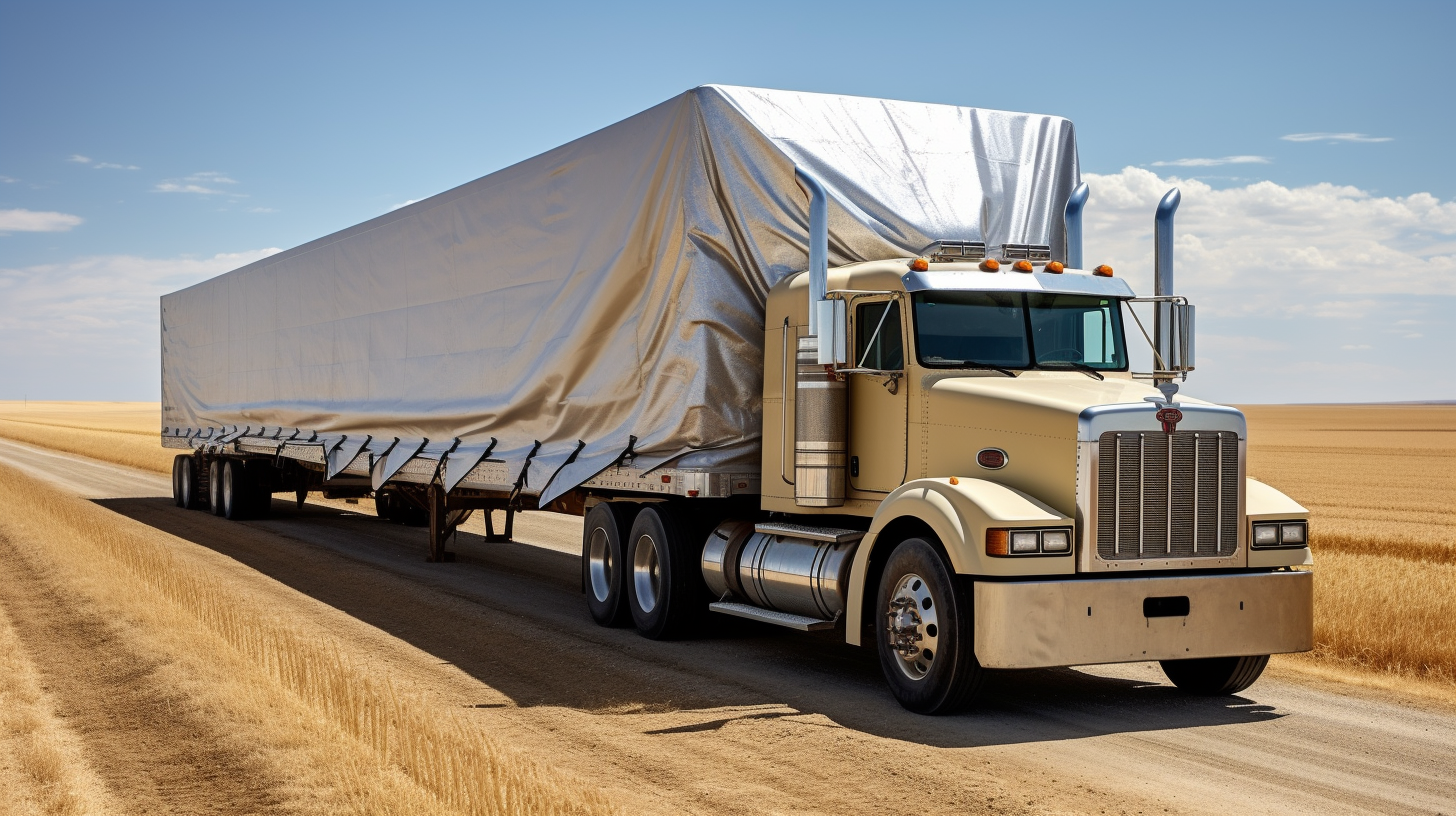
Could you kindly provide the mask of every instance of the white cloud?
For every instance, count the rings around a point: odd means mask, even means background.
[[[279,251],[270,248],[202,257],[150,258],[126,255],[93,256],[62,263],[0,269],[0,346],[12,351],[0,357],[0,386],[6,393],[25,387],[29,394],[71,394],[83,399],[155,399],[158,362],[158,297],[260,259]]]
[[[273,208],[260,206],[248,208],[247,212],[265,214],[278,212],[278,210]]]
[[[1151,166],[1166,167],[1208,167],[1232,164],[1268,164],[1272,161],[1267,157],[1251,155],[1240,155],[1220,158],[1187,158],[1168,161],[1154,161]]]
[[[61,232],[68,231],[84,222],[81,217],[65,213],[45,211],[33,211],[25,209],[0,209],[0,234],[11,232]]]
[[[194,173],[179,179],[167,179],[156,184],[153,189],[154,192],[172,193],[186,193],[202,195],[227,195],[240,198],[247,196],[207,185],[230,184],[237,184],[238,182],[222,173],[211,171]]]
[[[0,175],[0,183],[4,183],[9,184],[18,183],[18,179],[6,176]]]
[[[67,161],[75,163],[88,164],[92,161],[89,157],[77,154],[74,154],[68,158]]]
[[[93,165],[95,169],[108,169],[135,170],[142,169],[138,166],[134,165],[127,165],[105,162],[99,162]]]
[[[1189,381],[1190,392],[1225,401],[1267,401],[1432,399],[1456,397],[1456,380],[1429,377],[1427,372],[1450,367],[1438,350],[1456,346],[1456,324],[1448,316],[1456,304],[1456,204],[1423,192],[1401,197],[1375,196],[1357,188],[1326,183],[1290,188],[1266,180],[1217,190],[1203,181],[1160,176],[1148,169],[1126,168],[1121,173],[1084,176],[1092,191],[1086,214],[1084,265],[1109,264],[1141,294],[1152,294],[1152,220],[1159,199],[1174,185],[1182,190],[1182,202],[1175,219],[1175,288],[1198,306],[1199,371]],[[1351,355],[1355,347],[1374,344],[1375,338],[1408,336],[1417,326],[1426,336],[1404,346],[1398,356]],[[1136,347],[1146,346],[1133,330]]]
[[[1343,350],[1367,350],[1372,348],[1372,346],[1367,344],[1346,344],[1339,347]]]
[[[1331,143],[1339,142],[1370,143],[1386,142],[1393,141],[1393,137],[1378,137],[1360,133],[1342,133],[1314,132],[1312,133],[1304,133],[1290,134],[1279,137],[1283,140],[1294,142],[1312,142],[1321,141]]]
[[[410,199],[390,207],[390,212],[418,202],[420,200],[414,199]]]

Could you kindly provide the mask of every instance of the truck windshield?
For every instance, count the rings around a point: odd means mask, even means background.
[[[1124,370],[1127,365],[1119,302],[1111,298],[1070,294],[946,291],[919,291],[912,296],[917,358],[924,367],[947,368],[991,365],[1008,368],[1068,368],[1075,364],[1101,370]]]

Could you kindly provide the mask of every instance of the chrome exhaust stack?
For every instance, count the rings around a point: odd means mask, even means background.
[[[1065,242],[1064,263],[1069,269],[1083,269],[1083,251],[1082,213],[1091,191],[1085,181],[1076,187],[1069,197],[1064,210],[1064,220]]]
[[[847,384],[834,371],[834,364],[846,361],[846,339],[845,301],[827,299],[828,231],[828,194],[821,182],[805,171],[796,167],[796,178],[810,195],[808,336],[799,338],[796,350],[795,401],[795,503],[801,506],[834,507],[844,504],[847,481]]]
[[[1185,302],[1174,298],[1174,217],[1181,200],[1180,189],[1172,188],[1160,201],[1155,214],[1154,297],[1159,299],[1155,304],[1153,337],[1156,355],[1155,368],[1165,373],[1155,379],[1159,382],[1170,382],[1175,371],[1186,377],[1186,372],[1192,369],[1193,308]]]

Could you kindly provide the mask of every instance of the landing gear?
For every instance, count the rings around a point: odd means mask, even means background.
[[[687,633],[706,610],[707,599],[697,555],[680,522],[664,504],[650,504],[639,511],[628,535],[625,564],[630,572],[626,577],[627,599],[631,617],[641,635],[654,640],[674,639]]]
[[[631,612],[627,598],[627,562],[625,546],[633,519],[632,512],[637,507],[633,504],[604,502],[596,505],[587,513],[583,531],[582,559],[583,583],[589,609],[595,621],[604,626],[623,626],[631,621]]]
[[[909,711],[924,714],[951,714],[969,703],[986,675],[974,655],[972,618],[969,597],[955,593],[955,577],[936,548],[922,538],[912,538],[900,543],[892,552],[882,574],[875,607],[878,619],[874,622],[882,671],[896,699]]]
[[[1223,696],[1236,694],[1245,690],[1257,680],[1267,665],[1269,655],[1257,656],[1188,659],[1160,661],[1160,665],[1168,679],[1181,690],[1187,693],[1202,696]]]

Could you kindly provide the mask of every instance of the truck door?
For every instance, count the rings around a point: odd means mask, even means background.
[[[906,471],[907,389],[904,380],[904,351],[902,313],[899,301],[886,298],[857,298],[852,318],[853,364],[857,373],[848,374],[850,485],[856,491],[888,493],[903,483]]]

